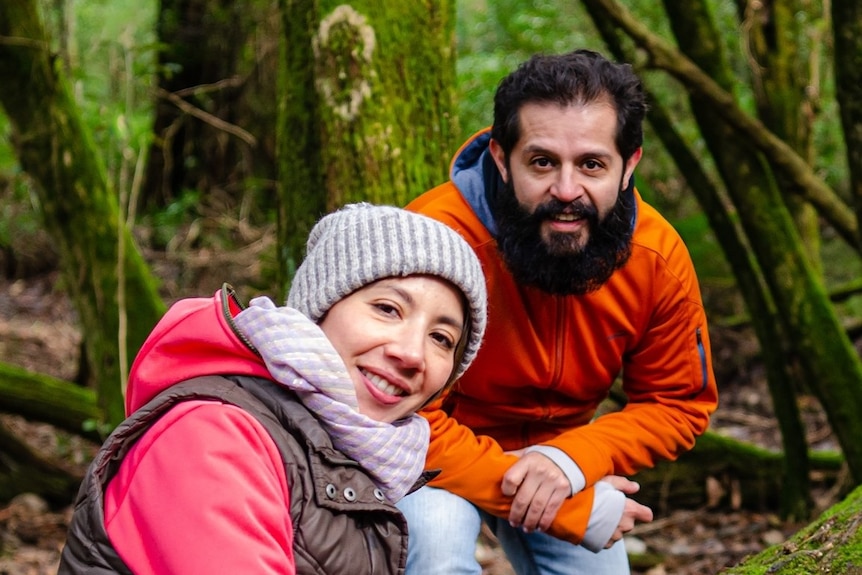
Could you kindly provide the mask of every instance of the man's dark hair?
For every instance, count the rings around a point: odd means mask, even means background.
[[[597,52],[586,50],[576,50],[562,55],[534,55],[501,81],[496,91],[494,103],[494,118],[491,136],[499,143],[507,158],[520,137],[519,111],[525,103],[556,103],[562,106],[592,103],[607,98],[615,107],[617,115],[616,145],[625,162],[643,144],[643,120],[647,109],[646,98],[641,81],[628,64],[618,64],[610,61]]]

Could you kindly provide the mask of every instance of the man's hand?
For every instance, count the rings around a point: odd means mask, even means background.
[[[514,527],[521,527],[526,531],[546,531],[551,525],[564,500],[570,496],[572,488],[569,480],[558,466],[549,458],[539,452],[530,452],[523,456],[504,474],[501,486],[504,495],[514,496],[509,517],[510,524]]]
[[[650,508],[639,503],[632,499],[627,498],[622,516],[618,525],[611,538],[604,548],[609,548],[623,537],[624,534],[632,530],[636,522],[649,522],[653,520],[653,513]],[[618,476],[606,476],[600,481],[606,481],[627,495],[631,495],[639,491],[639,484],[624,477]]]

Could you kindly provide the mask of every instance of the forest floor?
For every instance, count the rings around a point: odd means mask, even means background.
[[[660,557],[649,564],[632,570],[635,575],[711,575],[772,544],[781,543],[801,526],[781,522],[771,510],[754,511],[721,507],[697,509],[671,509],[658,513],[652,523],[640,525],[626,538],[631,551]],[[0,360],[71,381],[77,372],[81,337],[72,307],[59,285],[56,270],[25,279],[0,279]],[[712,421],[713,430],[772,449],[779,449],[780,439],[772,414],[769,394],[756,363],[756,345],[749,333],[710,326],[720,391],[720,406]],[[9,502],[0,502],[0,575],[45,575],[55,573],[71,512],[71,504],[54,509],[33,494],[23,494]],[[212,251],[192,255],[148,255],[157,275],[164,280],[166,302],[187,295],[210,295],[226,280],[237,286],[250,284],[258,270],[247,262],[254,261],[253,254],[221,256]],[[31,438],[47,451],[60,450],[75,457],[74,463],[83,471],[96,446],[85,443],[70,444],[47,425],[30,422],[7,414],[0,414],[0,423]],[[836,449],[822,413],[815,402],[801,399],[812,446]],[[514,573],[490,537],[483,535],[477,554],[486,575],[510,575]],[[824,508],[834,502],[831,493],[817,493],[819,507]]]

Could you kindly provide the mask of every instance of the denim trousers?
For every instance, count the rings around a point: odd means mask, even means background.
[[[397,506],[407,519],[409,533],[406,575],[481,575],[481,567],[476,559],[476,544],[482,521],[486,522],[497,538],[517,575],[628,575],[630,570],[624,542],[620,541],[609,549],[594,553],[582,547],[539,532],[526,533],[510,526],[507,520],[498,518],[480,510],[468,501],[441,489],[424,487],[402,499]]]

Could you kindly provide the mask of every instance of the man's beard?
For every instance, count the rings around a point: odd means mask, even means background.
[[[579,201],[567,204],[555,199],[538,206],[532,214],[519,205],[510,180],[499,191],[491,207],[497,226],[498,247],[504,260],[517,282],[538,288],[555,295],[581,295],[597,290],[609,279],[614,272],[625,264],[631,253],[631,241],[633,230],[634,197],[628,190],[620,192],[612,211],[600,221],[596,208]],[[575,234],[551,232],[547,242],[541,238],[541,224],[567,209],[577,217],[583,217],[589,234],[587,243],[580,248]]]

